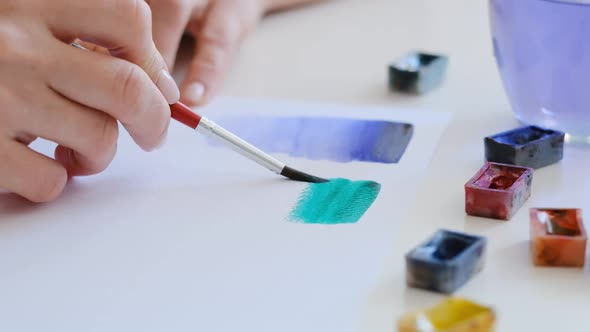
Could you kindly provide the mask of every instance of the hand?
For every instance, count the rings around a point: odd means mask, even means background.
[[[18,194],[35,202],[51,201],[62,192],[69,176],[94,174],[105,169],[114,157],[118,135],[117,119],[123,124],[140,147],[149,151],[159,145],[166,134],[170,118],[169,104],[178,101],[179,92],[153,42],[151,31],[150,7],[142,0],[90,0],[78,1],[56,0],[2,0],[0,4],[0,188]],[[54,160],[32,150],[28,146],[37,136],[58,143]],[[108,53],[79,50],[69,45],[77,38],[99,46],[95,47]]]
[[[243,39],[254,29],[261,18],[267,12],[281,10],[291,6],[313,2],[316,0],[146,0],[152,8],[153,14],[153,32],[156,45],[161,52],[169,68],[173,68],[176,55],[182,35],[187,30],[197,39],[195,54],[185,79],[181,86],[181,101],[190,105],[204,105],[220,90],[224,76],[230,65],[233,57]]]
[[[161,52],[169,68],[173,68],[174,62],[181,38],[186,30],[194,35],[197,41],[194,58],[191,63],[185,79],[181,86],[181,101],[191,105],[202,105],[218,92],[233,55],[236,51],[244,37],[255,27],[263,12],[262,0],[146,0],[152,9],[153,15],[153,33],[156,46]]]

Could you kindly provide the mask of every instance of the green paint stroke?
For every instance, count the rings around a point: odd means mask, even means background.
[[[352,181],[345,179],[337,178],[325,183],[311,183],[302,193],[296,205],[292,211],[289,218],[292,221],[315,224],[331,224],[356,223],[370,207],[376,199],[381,189],[381,184],[371,181]]]

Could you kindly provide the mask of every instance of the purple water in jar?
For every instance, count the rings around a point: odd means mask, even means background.
[[[489,0],[491,26],[495,55],[504,86],[514,112],[518,119],[525,123],[560,130],[579,138],[590,138],[590,0]]]

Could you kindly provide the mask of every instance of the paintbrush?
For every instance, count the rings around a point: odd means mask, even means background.
[[[195,113],[187,106],[179,102],[170,106],[171,114],[172,118],[189,127],[194,129],[198,132],[221,142],[235,151],[275,173],[296,181],[315,183],[319,183],[328,182],[328,180],[314,176],[287,166],[283,163],[249,143],[208,119]],[[83,50],[87,50],[86,48],[76,43],[70,45]]]
[[[172,118],[185,125],[196,130],[198,132],[223,143],[230,148],[275,173],[293,180],[314,183],[319,183],[328,182],[328,180],[314,176],[287,166],[283,163],[249,143],[230,132],[207,118],[197,114],[185,105],[179,102],[170,106]]]

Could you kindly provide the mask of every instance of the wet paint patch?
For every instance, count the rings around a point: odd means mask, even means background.
[[[380,191],[381,184],[371,181],[354,181],[338,178],[325,183],[312,183],[303,191],[296,205],[288,218],[292,221],[313,224],[334,224],[355,223],[359,221],[376,199]]]

